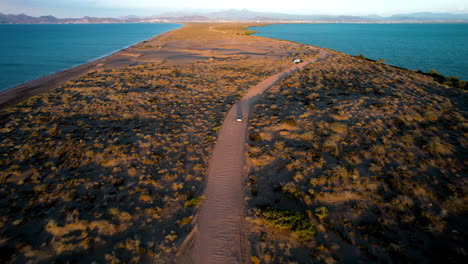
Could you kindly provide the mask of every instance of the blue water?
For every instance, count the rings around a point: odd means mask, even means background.
[[[47,75],[79,65],[110,54],[119,50],[168,31],[183,26],[178,24],[155,24],[148,23],[144,24],[34,24],[0,25],[0,91]]]
[[[288,40],[328,48],[353,55],[363,54],[367,58],[376,59],[385,59],[387,64],[415,70],[421,70],[426,72],[433,69],[446,76],[455,76],[468,81],[468,24],[277,24],[261,27],[253,27],[252,30],[260,31],[255,35],[267,37]]]

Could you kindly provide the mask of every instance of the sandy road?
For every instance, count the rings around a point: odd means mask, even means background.
[[[250,89],[244,97],[235,105],[229,111],[221,128],[210,162],[208,171],[207,186],[205,191],[206,199],[201,208],[194,245],[192,249],[192,261],[196,264],[221,263],[242,263],[243,249],[243,242],[241,236],[241,227],[244,201],[242,193],[242,178],[244,170],[248,121],[252,110],[255,104],[268,89],[291,74],[318,60],[326,59],[330,54],[326,51],[321,49],[317,58],[295,65],[284,71],[268,78]],[[240,110],[243,116],[243,121],[239,122],[235,119]]]

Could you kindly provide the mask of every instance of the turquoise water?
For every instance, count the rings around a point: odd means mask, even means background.
[[[0,42],[0,91],[44,76],[82,64],[107,55],[147,39],[182,26],[178,24],[157,24],[147,23],[145,24],[34,24],[0,25],[0,34],[2,38]]]
[[[422,70],[426,72],[433,69],[446,76],[455,76],[468,81],[468,24],[278,24],[261,27],[253,27],[252,30],[260,31],[255,35],[287,40],[328,48],[353,55],[363,54],[367,58],[376,59],[385,59],[387,64],[415,70]]]

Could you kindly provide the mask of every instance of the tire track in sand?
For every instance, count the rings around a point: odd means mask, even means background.
[[[209,165],[207,183],[205,193],[206,199],[201,206],[195,239],[191,254],[192,262],[196,264],[229,263],[229,264],[242,263],[243,259],[241,229],[244,201],[242,186],[242,176],[244,171],[248,120],[254,105],[268,89],[291,74],[302,69],[312,62],[325,59],[330,55],[327,51],[320,49],[318,58],[312,59],[293,66],[282,72],[269,77],[249,90],[238,103],[230,109],[221,128]],[[239,110],[243,116],[243,122],[235,121]]]

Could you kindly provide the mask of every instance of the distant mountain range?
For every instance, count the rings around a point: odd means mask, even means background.
[[[314,22],[337,23],[422,23],[438,22],[439,23],[468,23],[468,14],[434,13],[423,13],[401,14],[385,17],[373,15],[365,16],[344,16],[322,15],[302,15],[275,13],[269,13],[250,11],[245,9],[241,10],[232,9],[207,13],[190,13],[180,12],[166,13],[149,17],[128,16],[117,18],[97,18],[93,17],[73,18],[65,18],[61,19],[53,16],[48,16],[34,17],[23,14],[17,15],[11,15],[0,14],[0,24],[20,24],[43,23],[126,23],[149,22],[190,22],[213,21],[250,21],[273,22]]]
[[[34,17],[23,14],[17,15],[10,15],[12,14],[6,15],[0,13],[0,24],[51,24],[68,23],[72,24],[72,23],[76,24],[97,23],[119,23],[126,22],[120,19],[110,18],[98,18],[92,17],[74,18],[70,18],[60,19],[53,16],[48,16]]]

